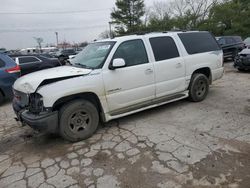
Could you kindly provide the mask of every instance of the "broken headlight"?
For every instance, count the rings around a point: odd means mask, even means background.
[[[34,94],[30,94],[29,99],[29,110],[31,113],[38,114],[43,111],[44,106],[43,105],[43,98],[40,94],[36,93],[32,93]]]

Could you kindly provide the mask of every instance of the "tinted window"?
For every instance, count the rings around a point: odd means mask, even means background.
[[[218,41],[219,44],[221,45],[225,45],[226,43],[224,38],[220,38]]]
[[[241,37],[239,36],[235,36],[234,39],[237,43],[243,42]]]
[[[209,32],[194,32],[192,33],[180,33],[178,34],[188,53],[191,54],[201,53],[213,51],[220,50],[220,48],[215,39]]]
[[[232,39],[234,38],[226,38],[226,43],[228,44],[232,44],[236,42]]]
[[[173,58],[179,57],[179,53],[175,43],[173,39],[170,37],[157,37],[155,38],[150,38],[150,42],[154,53],[155,59],[157,61],[165,60]]]
[[[132,66],[140,64],[148,63],[148,59],[144,44],[142,40],[131,40],[133,41],[128,41],[121,44],[118,48],[114,55],[113,59],[120,58],[124,59],[126,63],[126,66]]]
[[[20,64],[34,62],[40,61],[35,57],[19,57],[19,62]]]
[[[5,62],[1,59],[0,60],[0,68],[3,68],[5,66]]]

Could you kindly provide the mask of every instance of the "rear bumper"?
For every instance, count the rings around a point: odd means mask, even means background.
[[[222,78],[222,77],[224,73],[224,67],[219,68],[214,70],[212,70],[212,81],[214,81],[218,79]]]

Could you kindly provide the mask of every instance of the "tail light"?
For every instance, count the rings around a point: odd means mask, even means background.
[[[7,73],[17,73],[21,71],[20,68],[20,66],[18,65],[14,66],[16,67],[9,68],[5,70]]]

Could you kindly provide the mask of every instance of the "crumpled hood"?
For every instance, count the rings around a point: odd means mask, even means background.
[[[68,66],[60,66],[62,67],[58,67],[44,70],[32,73],[24,76],[18,79],[14,84],[13,88],[18,91],[20,91],[26,93],[34,93],[41,83],[48,80],[52,80],[54,79],[58,81],[61,77],[61,80],[76,76],[79,76],[88,74],[93,70],[89,69],[86,69]]]
[[[239,51],[239,55],[243,54],[250,55],[250,49],[246,49],[248,48],[244,49],[240,52]]]

